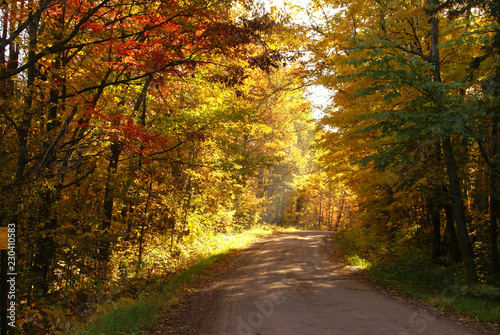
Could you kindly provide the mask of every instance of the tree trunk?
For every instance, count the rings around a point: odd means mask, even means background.
[[[136,273],[138,276],[142,265],[143,245],[145,228],[147,227],[148,223],[148,209],[151,196],[152,186],[152,182],[150,182],[149,186],[148,195],[146,201],[144,212],[144,216],[143,221],[141,225],[139,239],[139,244],[138,257],[137,264]]]
[[[451,205],[453,216],[457,225],[458,238],[468,279],[470,281],[477,281],[477,276],[471,241],[470,242],[465,216],[463,202],[463,198],[458,171],[458,166],[455,158],[450,135],[446,134],[442,136],[442,147],[448,178],[449,188],[451,199]],[[433,82],[442,82],[440,74],[440,59],[438,46],[439,42],[439,22],[438,13],[435,7],[436,0],[428,0],[429,8],[429,20],[431,27],[431,37],[430,60],[434,66],[433,73]],[[432,93],[437,97],[441,96],[442,92],[436,90]]]
[[[40,292],[46,293],[49,288],[50,279],[49,272],[54,258],[56,247],[56,243],[54,239],[54,234],[58,224],[58,219],[54,210],[53,206],[60,198],[60,192],[58,191],[47,190],[42,197],[42,205],[39,212],[39,217],[35,231],[35,245],[31,271],[32,278],[31,284],[37,295]]]
[[[345,201],[345,193],[343,192],[341,196],[340,205],[336,220],[335,227],[338,228],[340,224],[342,217],[343,211],[344,213]]]
[[[321,230],[322,224],[323,208],[322,210],[323,200],[323,193],[321,193],[319,206],[319,210],[317,226],[317,230]]]
[[[429,206],[430,218],[433,233],[432,236],[432,259],[437,260],[441,255],[441,225],[440,210],[441,208],[438,203],[435,199],[430,199],[428,205]]]
[[[108,180],[106,184],[103,207],[104,214],[104,218],[101,225],[101,235],[102,233],[101,242],[99,248],[99,259],[108,263],[110,255],[111,236],[110,232],[112,221],[112,217],[115,197],[114,192],[114,188],[111,181],[113,175],[117,172],[120,154],[122,150],[120,141],[116,139],[112,141],[110,148],[110,157],[108,167]],[[145,105],[147,91],[148,91],[152,78],[151,76],[147,76],[141,92],[138,97],[134,106],[134,112],[138,112],[142,104]],[[139,119],[139,124],[145,127],[145,108]]]
[[[445,248],[444,252],[451,257],[454,261],[458,262],[462,260],[461,253],[459,245],[452,213],[451,207],[448,203],[443,206],[446,216],[446,220],[445,235],[443,241],[443,247]]]
[[[492,196],[490,202],[490,237],[491,251],[492,271],[492,275],[494,283],[498,282],[500,278],[500,265],[498,249],[498,221],[500,217],[500,202],[497,195],[492,192]],[[497,187],[492,185],[492,191],[498,192]],[[498,183],[499,178],[495,180],[492,180],[492,183]]]
[[[110,257],[110,248],[111,242],[110,231],[112,220],[113,209],[115,196],[114,195],[113,177],[117,171],[120,153],[121,153],[121,144],[115,139],[110,146],[110,157],[108,165],[108,170],[107,181],[104,194],[104,201],[103,206],[104,218],[101,225],[100,230],[101,235],[99,249],[99,259],[107,263]]]
[[[445,136],[443,139],[443,148],[448,177],[449,179],[449,188],[451,200],[451,208],[453,216],[457,226],[457,235],[468,279],[471,281],[477,281],[477,276],[473,252],[472,244],[470,240],[464,211],[462,191],[458,174],[458,169],[452,148],[451,141],[449,136]]]

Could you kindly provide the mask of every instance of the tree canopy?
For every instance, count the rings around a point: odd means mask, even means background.
[[[313,4],[326,13],[321,23],[314,25],[314,40],[310,46],[318,72],[318,80],[332,89],[332,106],[326,109],[321,124],[328,129],[320,142],[327,150],[322,159],[335,171],[348,170],[347,179],[362,197],[362,203],[368,219],[363,224],[400,234],[430,236],[435,259],[448,252],[463,260],[469,279],[477,280],[478,263],[487,260],[476,255],[489,253],[492,266],[488,271],[494,281],[498,279],[497,227],[498,223],[497,157],[498,65],[498,5],[488,2],[465,3],[458,1],[429,1],[356,2],[317,1]],[[441,221],[445,217],[447,224],[442,226]]]

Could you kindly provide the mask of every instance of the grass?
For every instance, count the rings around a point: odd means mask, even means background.
[[[472,285],[466,285],[462,279],[461,268],[457,266],[446,267],[432,262],[422,255],[406,255],[395,256],[390,263],[376,264],[365,270],[370,276],[422,301],[447,312],[481,322],[494,324],[500,321],[500,305],[498,297],[500,288],[480,284]]]
[[[347,258],[350,265],[357,269],[363,270],[368,269],[371,265],[371,263],[365,259],[360,257],[358,255],[354,255]]]
[[[345,255],[351,267],[363,272],[370,277],[386,284],[408,295],[434,307],[438,308],[448,313],[453,314],[486,324],[497,325],[500,320],[500,288],[482,284],[466,285],[464,271],[461,265],[444,266],[432,262],[428,256],[416,252],[408,253],[380,252],[382,248],[387,248],[386,244],[378,248],[376,243],[382,241],[373,241],[366,245],[361,241],[363,232],[340,232],[335,237],[336,244]]]
[[[150,298],[146,297],[134,302],[124,301],[115,304],[112,308],[105,312],[105,315],[96,320],[93,324],[77,332],[77,334],[96,334],[140,334],[154,321],[156,313],[161,303],[158,298]]]
[[[182,294],[182,288],[200,276],[211,266],[225,257],[231,251],[242,248],[259,238],[275,232],[275,228],[267,226],[257,226],[250,229],[229,235],[214,235],[209,238],[205,237],[203,241],[192,241],[191,247],[195,249],[198,243],[204,242],[206,247],[197,262],[188,266],[186,270],[182,271],[153,287],[145,287],[143,293],[136,299],[127,298],[101,307],[101,311],[92,321],[76,330],[74,329],[68,334],[83,335],[134,335],[145,334],[152,326],[160,313],[177,302]]]

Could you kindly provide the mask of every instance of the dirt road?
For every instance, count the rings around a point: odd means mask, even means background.
[[[481,334],[478,329],[459,324],[456,320],[438,315],[433,311],[404,302],[361,282],[358,276],[350,274],[332,259],[328,245],[330,232],[295,232],[279,234],[256,243],[233,259],[232,265],[219,280],[188,298],[187,302],[179,307],[177,317],[173,317],[177,322],[173,327],[158,333],[170,334],[225,335],[269,335],[382,334]]]

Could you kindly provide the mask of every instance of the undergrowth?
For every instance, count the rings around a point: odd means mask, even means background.
[[[139,293],[137,297],[125,297],[115,301],[100,305],[97,312],[91,321],[82,325],[77,329],[71,328],[64,334],[87,335],[127,335],[144,334],[151,327],[159,313],[178,301],[183,286],[199,277],[206,269],[224,257],[230,251],[244,247],[260,237],[268,235],[276,231],[275,227],[262,225],[228,234],[213,234],[191,239],[185,246],[185,252],[191,257],[185,257],[182,266],[183,270],[178,272],[173,276],[158,278],[152,281],[145,282],[143,286],[135,289]]]
[[[367,229],[344,230],[335,235],[334,240],[336,245],[345,255],[351,267],[363,272],[371,277],[413,297],[444,311],[484,323],[496,325],[500,319],[500,288],[482,283],[468,284],[465,279],[465,271],[461,265],[444,262],[440,264],[434,263],[428,255],[415,249],[410,249],[399,246],[393,246],[383,237],[377,236]]]

